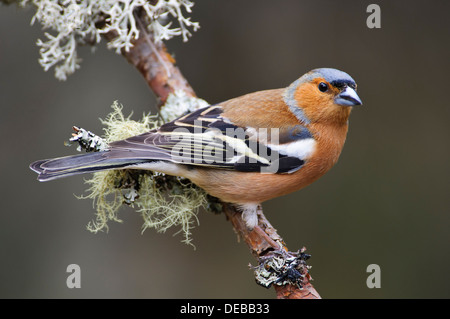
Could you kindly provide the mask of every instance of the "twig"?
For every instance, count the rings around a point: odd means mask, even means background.
[[[274,227],[270,223],[265,216],[261,208],[258,211],[258,217],[259,225],[250,231],[241,217],[241,213],[236,210],[232,205],[225,204],[223,211],[232,225],[235,231],[247,244],[255,258],[259,261],[264,258],[268,258],[277,250],[281,250],[288,253],[288,250],[283,240]],[[314,288],[310,282],[311,278],[306,267],[304,267],[301,272],[302,277],[301,288],[295,285],[290,284],[280,285],[274,285],[278,299],[321,299],[320,295]],[[274,244],[278,246],[274,248]]]
[[[168,53],[163,43],[155,43],[150,35],[146,30],[142,30],[143,23],[139,22],[141,36],[134,42],[134,46],[128,51],[123,50],[122,55],[134,66],[138,69],[152,90],[160,100],[161,105],[163,105],[170,93],[180,90],[184,91],[188,96],[196,97],[195,92],[175,65],[175,61],[172,56]],[[255,258],[260,262],[269,258],[278,251],[278,256],[281,252],[287,256],[294,256],[294,253],[289,253],[285,243],[264,215],[261,208],[258,210],[259,225],[250,231],[241,217],[241,213],[232,205],[223,203],[223,211],[227,218],[231,223],[236,233],[246,242]],[[299,273],[301,281],[296,285],[288,283],[284,284],[273,284],[276,290],[277,298],[282,299],[292,299],[307,298],[314,299],[321,298],[310,282],[311,278],[306,267],[301,267]],[[114,34],[109,34],[105,36],[109,39],[114,38]]]

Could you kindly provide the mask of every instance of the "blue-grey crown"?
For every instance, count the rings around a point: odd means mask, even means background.
[[[336,69],[330,68],[319,68],[311,71],[303,76],[302,78],[305,77],[304,82],[310,81],[317,77],[321,77],[323,78],[332,85],[339,88],[347,85],[354,88],[356,84],[353,78],[348,74],[342,71]]]

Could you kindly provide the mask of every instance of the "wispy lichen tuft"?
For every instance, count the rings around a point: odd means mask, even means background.
[[[139,194],[139,200],[135,203],[144,220],[143,230],[149,228],[153,228],[160,232],[164,232],[171,227],[179,225],[180,229],[177,233],[183,233],[184,237],[183,243],[192,244],[191,239],[191,230],[198,222],[197,214],[200,207],[205,207],[207,203],[207,194],[189,181],[182,178],[167,176],[156,173],[150,178],[143,178]]]
[[[133,45],[132,41],[139,37],[139,23],[135,18],[138,11],[144,15],[143,20],[146,28],[153,36],[155,43],[180,35],[186,42],[191,34],[190,29],[196,31],[199,27],[199,23],[191,21],[189,17],[185,17],[185,12],[190,13],[194,2],[187,0],[159,0],[155,1],[137,0],[22,0],[21,5],[32,4],[36,7],[36,12],[32,19],[31,23],[39,22],[44,30],[52,30],[45,33],[46,40],[38,39],[37,44],[40,48],[40,63],[46,71],[55,65],[55,77],[63,81],[78,68],[81,60],[77,54],[77,46],[85,44],[95,45],[100,42],[102,34],[113,32],[117,36],[107,44],[118,53],[123,49],[128,51]],[[174,21],[178,25],[174,27]]]
[[[147,132],[158,127],[162,123],[159,123],[156,115],[152,115],[150,114],[144,115],[140,121],[131,120],[132,113],[126,118],[122,112],[123,106],[116,101],[115,101],[112,106],[113,111],[107,115],[105,119],[101,119],[101,123],[105,126],[104,129],[104,139],[109,143],[115,141],[124,139]]]
[[[81,197],[92,199],[97,212],[95,220],[88,224],[88,230],[95,232],[108,229],[108,221],[122,222],[117,213],[124,203],[131,206],[141,214],[144,220],[143,229],[153,228],[160,232],[164,232],[171,227],[179,227],[184,237],[183,242],[192,245],[191,230],[198,223],[197,214],[201,207],[209,208],[209,197],[206,192],[184,178],[165,175],[160,173],[142,170],[120,170],[111,170],[94,173],[92,178],[85,180],[89,186],[88,195]],[[130,119],[131,115],[126,118],[122,112],[122,106],[114,102],[112,111],[102,122],[106,127],[104,128],[105,134],[103,138],[108,143],[144,133],[159,126],[156,116],[144,115],[141,121],[137,122]]]

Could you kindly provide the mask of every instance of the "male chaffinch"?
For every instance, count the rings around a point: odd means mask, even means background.
[[[348,119],[353,106],[363,104],[356,92],[356,83],[347,73],[331,68],[321,68],[310,71],[285,88],[255,92],[194,111],[147,133],[110,143],[106,151],[33,162],[29,167],[39,174],[38,181],[46,181],[72,175],[108,169],[144,169],[187,178],[220,200],[239,205],[248,227],[252,228],[257,225],[257,206],[264,201],[296,191],[312,183],[329,170],[337,161],[343,147],[348,129]]]

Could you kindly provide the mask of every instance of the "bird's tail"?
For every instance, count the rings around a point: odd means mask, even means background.
[[[37,179],[40,181],[47,181],[60,178],[84,173],[88,173],[103,170],[120,168],[151,161],[152,160],[146,159],[129,157],[122,154],[114,154],[117,152],[111,151],[106,151],[104,152],[96,152],[84,154],[37,161],[30,164],[30,168],[39,174]]]

